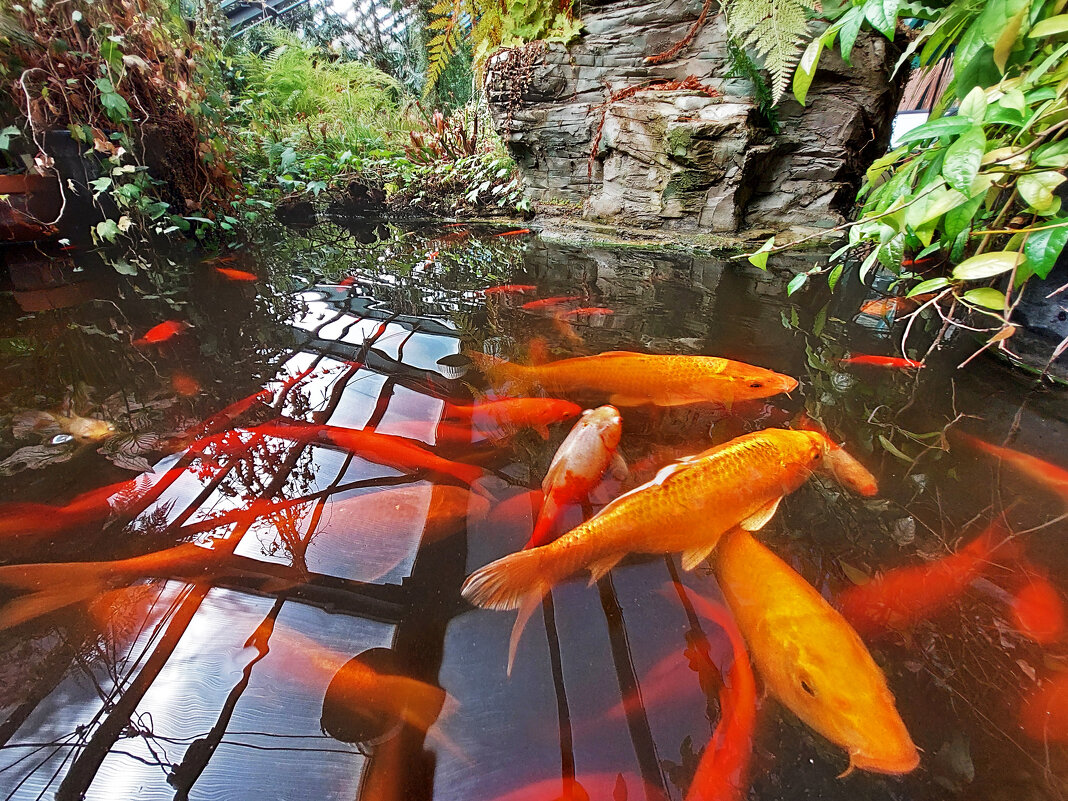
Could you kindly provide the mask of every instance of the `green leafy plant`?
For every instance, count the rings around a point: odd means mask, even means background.
[[[735,40],[758,56],[771,77],[770,86],[773,104],[777,104],[787,89],[803,45],[808,39],[809,19],[819,8],[817,0],[731,0],[725,6],[728,32]]]

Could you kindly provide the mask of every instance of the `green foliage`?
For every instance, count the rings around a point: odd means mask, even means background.
[[[727,28],[731,36],[762,59],[763,66],[770,72],[772,103],[777,104],[789,85],[793,69],[800,55],[800,46],[808,39],[809,16],[819,8],[814,0],[732,0],[725,5]]]
[[[573,13],[573,0],[439,0],[429,10],[428,30],[433,34],[427,45],[429,61],[425,94],[432,92],[453,57],[465,41],[472,42],[474,67],[480,68],[491,53],[499,47],[510,47],[533,41],[553,41],[567,43],[580,34],[581,23]]]

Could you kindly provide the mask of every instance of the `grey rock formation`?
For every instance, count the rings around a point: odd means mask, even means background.
[[[701,0],[591,0],[583,3],[584,36],[568,47],[538,44],[500,51],[489,60],[486,85],[495,124],[519,165],[530,197],[540,202],[578,208],[589,218],[628,226],[696,232],[732,232],[749,227],[830,227],[841,222],[866,166],[885,150],[892,115],[901,94],[901,80],[889,80],[897,51],[880,36],[861,36],[853,52],[851,68],[834,53],[825,52],[805,108],[790,99],[778,105],[781,133],[772,133],[757,111],[749,81],[728,77],[730,66],[722,18],[710,19],[675,60],[648,66],[644,58],[665,51],[685,36],[701,10]],[[715,99],[699,88],[670,90],[654,85],[691,78],[719,93]]]

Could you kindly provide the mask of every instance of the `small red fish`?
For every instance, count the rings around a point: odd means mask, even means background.
[[[562,312],[557,315],[562,318],[571,318],[581,316],[607,316],[616,313],[612,309],[601,307],[582,307]]]
[[[901,357],[893,357],[860,354],[846,358],[838,359],[840,364],[849,364],[893,368],[903,368],[916,369],[925,367],[923,362]]]
[[[720,627],[729,639],[733,654],[733,661],[725,676],[719,695],[721,717],[703,754],[686,797],[686,801],[739,801],[746,795],[748,787],[747,774],[756,722],[757,704],[756,682],[743,639],[729,612],[721,605],[712,603],[699,596],[691,594],[691,600],[697,612]]]
[[[220,267],[215,267],[214,269],[228,279],[232,281],[249,282],[254,282],[259,280],[258,276],[252,273],[245,271],[236,269]]]
[[[991,562],[992,555],[1004,542],[1006,531],[996,522],[987,528],[971,542],[956,552],[927,564],[903,566],[889,571],[865,584],[849,587],[840,594],[836,606],[861,635],[872,635],[893,629],[905,629],[939,612],[954,602]]]
[[[954,431],[951,436],[958,439],[970,447],[998,459],[1019,474],[1027,477],[1058,495],[1068,503],[1068,470],[1033,456],[1008,448],[994,445],[980,439],[959,431]]]
[[[189,397],[197,395],[201,389],[199,382],[193,377],[181,371],[177,371],[171,375],[171,384],[174,391],[181,395]]]
[[[1023,586],[1013,596],[1010,609],[1015,629],[1035,642],[1041,644],[1048,644],[1058,641],[1063,636],[1065,628],[1065,609],[1060,595],[1048,579],[1039,572],[1030,572]]]
[[[435,260],[439,254],[439,251],[435,250],[428,253],[426,257],[426,261],[431,262]]]
[[[576,417],[582,412],[582,408],[573,402],[552,398],[516,398],[482,402],[469,406],[448,404],[444,416],[471,423],[472,428],[492,438],[497,437],[511,429],[527,427],[533,428],[546,440],[549,435],[548,426]]]
[[[580,295],[564,296],[546,298],[522,304],[521,308],[529,310],[535,310],[554,306],[582,299]]]
[[[159,344],[167,341],[187,330],[190,326],[187,322],[181,321],[170,320],[159,324],[148,330],[141,338],[134,340],[132,344],[139,347],[145,346],[151,344]]]
[[[527,234],[531,233],[530,229],[525,229],[521,229],[513,230],[495,234],[495,236],[501,237]]]
[[[1068,672],[1061,672],[1050,678],[1045,679],[1037,689],[1025,698],[1020,714],[1020,725],[1024,732],[1033,739],[1040,742],[1053,741],[1068,742]]]
[[[483,289],[482,292],[484,295],[499,294],[515,294],[536,291],[537,287],[533,285],[527,285],[509,284],[490,287]]]
[[[343,286],[347,287],[355,284],[357,279],[352,276],[348,276],[343,278],[338,282],[338,286]]]
[[[881,298],[868,301],[862,304],[859,310],[860,313],[876,317],[886,317],[912,307],[914,303],[911,299],[903,297],[892,297],[888,298]]]

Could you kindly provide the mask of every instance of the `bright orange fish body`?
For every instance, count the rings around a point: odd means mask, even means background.
[[[994,445],[976,437],[957,431],[952,434],[970,447],[999,459],[1014,471],[1033,480],[1055,493],[1068,503],[1068,470],[1033,456],[1008,448]]]
[[[143,346],[151,344],[160,344],[167,341],[183,332],[190,327],[188,323],[181,321],[170,320],[159,324],[150,329],[140,338],[133,341],[134,346]]]
[[[570,419],[582,413],[582,407],[569,401],[550,398],[515,398],[483,402],[468,406],[450,404],[446,408],[445,416],[472,423],[474,429],[492,439],[507,435],[510,429],[528,427],[533,428],[544,438],[549,437],[548,426]]]
[[[891,774],[907,773],[918,766],[919,755],[898,712],[885,678],[858,635],[806,580],[743,529],[736,528],[723,537],[714,557],[714,570],[725,598],[748,645],[751,658],[768,691],[807,725],[849,752],[850,767]]]
[[[1020,714],[1020,723],[1023,730],[1029,737],[1040,742],[1051,741],[1068,742],[1068,673],[1061,672],[1045,679],[1040,686],[1025,698]]]
[[[796,389],[797,381],[793,378],[751,365],[718,357],[675,355],[654,355],[619,351],[573,358],[533,366],[524,366],[497,360],[479,353],[470,354],[480,368],[484,370],[491,381],[511,382],[522,388],[538,386],[554,394],[597,393],[607,396],[611,404],[624,407],[646,405],[675,406],[706,402],[730,403],[771,396]]]
[[[622,432],[622,420],[616,407],[606,405],[593,410],[585,411],[554,455],[542,484],[544,500],[536,526],[525,548],[541,546],[551,541],[558,513],[567,505],[585,501],[607,470],[614,465],[618,473],[625,473],[626,465],[620,463],[617,450]]]
[[[229,280],[243,282],[254,282],[259,280],[258,276],[250,272],[237,269],[220,267],[214,267],[215,270]]]
[[[683,552],[683,568],[692,569],[711,553],[722,534],[737,524],[758,530],[772,517],[782,498],[799,487],[815,470],[824,467],[825,454],[838,447],[819,432],[768,429],[743,436],[662,469],[654,479],[617,498],[588,521],[547,545],[508,555],[474,572],[463,585],[463,596],[476,605],[496,609],[528,608],[534,606],[554,585],[580,570],[589,570],[595,580],[603,575],[629,553],[661,554]]]

